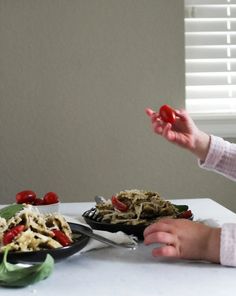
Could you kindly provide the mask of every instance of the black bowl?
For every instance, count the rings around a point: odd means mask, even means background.
[[[73,234],[76,235],[74,241],[71,245],[64,247],[53,249],[46,249],[38,251],[26,252],[8,252],[7,261],[13,263],[32,263],[43,262],[45,259],[47,254],[49,254],[53,257],[56,262],[60,260],[62,260],[70,256],[71,256],[84,248],[87,244],[90,238],[82,234],[81,235],[78,228],[82,226],[75,223],[69,223],[70,226]],[[3,253],[0,253],[0,260],[2,261],[3,257]],[[87,227],[84,228],[88,229]],[[77,235],[80,234],[79,236]]]
[[[97,209],[93,208],[83,213],[83,217],[87,224],[91,226],[91,228],[98,230],[108,231],[113,233],[116,232],[121,231],[129,235],[133,235],[137,237],[139,240],[143,240],[143,233],[146,227],[152,223],[154,222],[152,222],[145,224],[131,225],[120,223],[114,224],[101,222],[97,220],[96,215],[94,215],[94,211]],[[189,210],[187,205],[177,205],[179,206],[174,205],[182,212]],[[193,215],[187,219],[192,220],[193,220]]]
[[[136,225],[118,224],[114,224],[99,222],[92,219],[88,217],[84,217],[85,220],[87,224],[91,226],[93,229],[107,231],[114,233],[115,232],[121,231],[129,235],[133,235],[137,237],[139,238],[137,239],[143,240],[143,235],[144,229],[148,226],[142,224]]]

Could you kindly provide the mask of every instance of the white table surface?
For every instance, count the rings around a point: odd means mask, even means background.
[[[26,288],[14,289],[8,289],[0,287],[0,296],[7,296],[15,295],[20,296],[35,295],[44,296],[51,295],[62,296],[74,295],[99,296],[147,296],[169,296],[176,295],[187,296],[212,295],[216,296],[227,295],[235,295],[236,287],[235,283],[236,275],[236,268],[226,267],[216,264],[177,260],[165,260],[152,257],[151,251],[154,246],[144,246],[141,242],[135,251],[124,250],[110,247],[92,251],[81,254],[76,254],[63,261],[56,263],[54,272],[49,278]],[[236,214],[210,199],[189,199],[171,200],[177,204],[188,204],[193,213],[195,219],[213,219],[220,224],[231,222],[236,223]],[[63,214],[76,217],[92,207],[94,203],[69,203],[62,204],[60,209]]]

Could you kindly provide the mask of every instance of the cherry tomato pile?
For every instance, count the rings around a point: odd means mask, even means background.
[[[45,194],[43,198],[39,198],[37,197],[35,192],[30,190],[25,190],[16,194],[16,203],[20,204],[27,203],[25,204],[38,205],[45,205],[54,204],[59,202],[59,198],[57,194],[54,192],[49,192]]]

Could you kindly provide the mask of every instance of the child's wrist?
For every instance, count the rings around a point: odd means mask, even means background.
[[[196,138],[195,143],[192,149],[191,148],[191,152],[195,154],[200,160],[204,162],[207,156],[209,150],[210,144],[210,136],[207,134],[201,131],[200,130],[196,136]]]
[[[203,251],[205,254],[203,259],[208,261],[216,263],[220,263],[220,242],[221,232],[221,228],[209,228],[209,233],[207,241],[206,250],[204,251],[203,249]]]

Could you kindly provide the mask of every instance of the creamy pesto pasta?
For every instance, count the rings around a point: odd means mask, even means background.
[[[125,190],[118,193],[114,195],[111,199],[107,200],[102,203],[96,205],[96,215],[101,222],[115,224],[123,224],[132,225],[145,224],[147,225],[163,217],[169,217],[176,218],[179,213],[178,208],[170,202],[160,197],[160,196],[157,192],[153,192],[134,189],[130,190]]]

